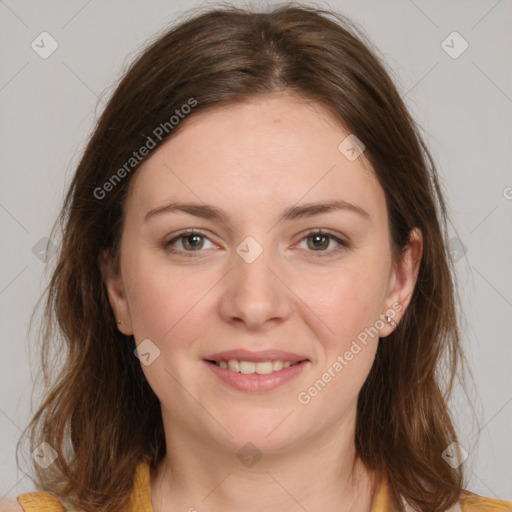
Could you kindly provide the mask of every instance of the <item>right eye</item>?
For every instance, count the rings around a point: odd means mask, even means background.
[[[181,232],[169,239],[163,242],[163,248],[171,253],[180,254],[190,257],[196,257],[197,255],[189,253],[200,252],[204,247],[204,241],[209,240],[206,235],[196,230],[190,229]],[[181,248],[175,248],[175,243],[181,244]]]

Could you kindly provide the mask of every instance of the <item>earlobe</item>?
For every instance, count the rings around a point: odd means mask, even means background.
[[[132,335],[133,333],[130,313],[122,279],[121,273],[115,270],[108,249],[101,253],[99,260],[99,264],[102,276],[107,292],[110,305],[114,314],[119,331],[126,335]]]

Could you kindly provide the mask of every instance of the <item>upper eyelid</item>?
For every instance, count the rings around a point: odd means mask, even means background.
[[[187,235],[188,234],[198,234],[208,239],[213,242],[213,241],[210,236],[210,235],[198,228],[197,229],[191,228],[189,228],[182,231],[177,232],[177,233],[165,238],[164,241],[167,244],[171,242],[179,239]]]

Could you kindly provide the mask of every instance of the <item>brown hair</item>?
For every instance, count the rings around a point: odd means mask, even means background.
[[[419,510],[444,511],[458,500],[463,481],[461,467],[454,469],[440,456],[449,444],[457,440],[447,404],[455,374],[464,360],[460,347],[452,264],[447,247],[446,209],[434,162],[384,65],[362,32],[340,14],[304,5],[282,5],[269,12],[257,12],[228,6],[197,13],[154,39],[125,73],[100,117],[72,180],[58,223],[62,232],[61,250],[46,295],[42,361],[47,392],[29,426],[32,449],[44,440],[56,450],[58,457],[46,471],[34,464],[39,486],[66,498],[86,512],[98,510],[120,511],[129,498],[135,466],[144,456],[156,463],[166,453],[159,401],[150,387],[133,352],[136,345],[117,330],[98,263],[102,250],[109,249],[116,266],[123,219],[124,198],[137,165],[126,168],[134,151],[153,140],[157,146],[186,124],[186,119],[171,128],[169,118],[184,105],[196,102],[187,117],[258,95],[285,91],[321,104],[365,144],[365,153],[386,196],[395,261],[406,250],[412,228],[420,228],[425,243],[417,283],[409,306],[395,331],[379,344],[375,362],[359,395],[355,444],[359,456],[367,466],[388,476],[393,497],[399,503],[400,495]],[[48,372],[51,351],[65,355],[60,374],[51,379]],[[155,135],[155,128],[168,121],[166,132],[160,141]]]

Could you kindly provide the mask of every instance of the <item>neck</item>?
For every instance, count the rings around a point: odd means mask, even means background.
[[[211,512],[247,511],[252,512],[292,508],[311,511],[315,510],[356,512],[370,512],[375,487],[374,474],[357,458],[353,441],[353,430],[348,431],[338,424],[332,432],[326,432],[322,438],[303,439],[300,444],[288,447],[285,451],[263,453],[260,459],[242,456],[231,449],[178,428],[166,429],[167,454],[151,472],[151,493],[154,512],[207,510]]]

